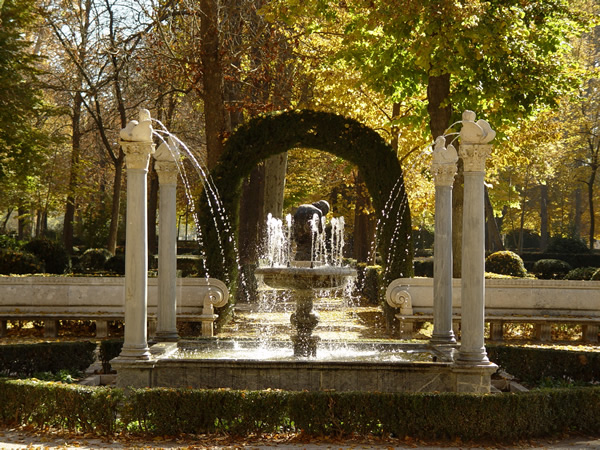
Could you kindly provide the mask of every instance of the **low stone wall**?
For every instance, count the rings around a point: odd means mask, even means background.
[[[486,314],[503,315],[516,314],[562,316],[600,317],[600,281],[539,280],[535,279],[485,279],[485,302]],[[389,291],[395,287],[401,287],[410,293],[414,312],[427,314],[432,313],[433,303],[433,278],[400,278],[395,280],[390,284]],[[460,314],[461,301],[461,279],[453,279],[453,310],[455,314]]]
[[[0,336],[6,329],[6,319],[22,320],[34,318],[45,321],[49,334],[55,333],[51,322],[60,319],[78,318],[97,320],[97,330],[104,327],[98,321],[120,319],[124,318],[125,281],[124,277],[51,277],[28,276],[24,277],[0,277]],[[193,278],[178,278],[177,283],[177,314],[179,319],[194,318],[202,314],[203,299],[210,292],[219,291],[224,298],[228,298],[228,290],[224,283],[215,279]],[[148,278],[148,318],[153,319],[157,316],[158,278]]]
[[[550,324],[555,323],[570,323],[583,325],[583,340],[597,342],[600,319],[600,281],[545,280],[528,279],[485,279],[485,309],[486,321],[492,325],[491,338],[502,339],[502,327],[505,322],[535,323],[536,327],[536,335],[541,340],[550,340]],[[396,316],[408,322],[418,320],[418,316],[429,318],[433,313],[433,278],[400,278],[393,281],[387,289],[388,301],[394,297],[403,299],[403,291],[410,295],[410,304],[403,305],[401,313]],[[453,279],[453,319],[457,324],[460,320],[461,306],[461,279]],[[410,333],[410,329],[403,327],[404,332]]]

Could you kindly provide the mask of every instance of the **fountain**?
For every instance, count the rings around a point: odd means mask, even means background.
[[[316,356],[319,338],[312,334],[319,321],[318,314],[312,309],[317,290],[329,290],[341,287],[352,277],[356,277],[356,270],[341,266],[341,249],[338,243],[343,242],[343,227],[332,227],[330,252],[327,252],[325,241],[325,217],[330,208],[326,201],[322,200],[311,205],[301,205],[294,215],[294,220],[287,219],[288,233],[280,233],[282,222],[269,217],[268,221],[273,225],[268,227],[269,232],[280,237],[288,236],[288,240],[268,238],[268,251],[270,255],[282,255],[285,249],[290,257],[292,245],[296,245],[296,257],[275,264],[276,258],[272,256],[267,259],[272,263],[269,267],[258,267],[254,273],[260,281],[271,288],[278,290],[292,290],[296,308],[290,319],[296,333],[291,337],[293,344],[294,356],[301,357]],[[339,224],[340,220],[336,219],[334,223]],[[288,241],[291,234],[292,241]]]
[[[295,330],[292,336],[293,348],[289,348],[289,342],[271,342],[270,349],[260,348],[257,341],[225,340],[212,337],[190,340],[181,339],[171,333],[172,317],[164,340],[149,347],[146,340],[145,317],[147,283],[144,270],[147,259],[144,245],[145,201],[139,201],[145,191],[145,174],[140,172],[135,180],[139,182],[137,197],[132,199],[139,208],[128,207],[128,228],[131,223],[142,232],[127,234],[126,305],[125,341],[122,354],[110,363],[117,369],[117,385],[121,387],[181,387],[204,388],[366,391],[392,392],[409,391],[437,391],[490,392],[490,375],[496,368],[486,360],[482,345],[483,328],[469,335],[469,330],[463,329],[463,336],[468,335],[467,347],[463,344],[461,361],[454,362],[452,343],[438,347],[432,343],[419,344],[398,342],[376,343],[344,343],[342,352],[312,335],[319,318],[313,309],[314,292],[324,289],[337,289],[355,274],[354,270],[341,266],[343,235],[333,233],[328,242],[324,232],[324,217],[330,208],[321,202],[299,208],[294,223],[286,217],[287,230],[280,229],[270,238],[276,244],[266,259],[268,263],[255,272],[269,288],[293,290],[296,302],[296,310],[290,319]],[[142,156],[144,169],[154,146],[145,128],[139,137],[135,127],[125,129],[121,136],[128,149],[127,157],[128,168]],[[215,294],[215,287],[205,296],[211,304],[220,305],[227,294]],[[343,229],[343,218],[332,222],[332,229]],[[479,309],[478,302],[472,309],[475,314]],[[150,117],[145,114],[140,126]]]

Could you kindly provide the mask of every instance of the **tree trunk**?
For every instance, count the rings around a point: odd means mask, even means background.
[[[2,225],[0,228],[0,233],[5,234],[7,230],[6,229],[8,221],[9,221],[13,211],[13,207],[9,207],[6,214],[4,219],[3,220]]]
[[[444,135],[450,123],[452,112],[452,108],[449,102],[450,90],[450,74],[444,74],[437,76],[428,76],[427,96],[428,104],[427,108],[430,120],[429,124],[433,142],[439,136]]]
[[[520,209],[519,230],[519,234],[517,250],[518,253],[522,253],[524,245],[524,227],[527,201],[528,183],[526,183],[522,191],[522,194],[520,202]]]
[[[114,164],[115,170],[112,198],[111,218],[107,247],[108,251],[114,255],[116,250],[120,212],[121,193],[123,173],[123,164],[125,156],[122,150],[120,148],[118,159]]]
[[[74,99],[71,122],[72,131],[71,148],[71,163],[64,219],[63,230],[63,244],[68,254],[71,254],[73,249],[73,224],[76,207],[76,201],[75,196],[79,182],[78,181],[80,167],[81,141],[82,134],[81,131],[81,116],[83,101],[81,92],[76,92]]]
[[[359,171],[355,177],[354,182],[356,195],[356,199],[354,221],[353,246],[353,256],[358,262],[375,263],[376,260],[375,249],[370,248],[374,238],[375,229],[372,217],[367,212],[371,207],[371,199],[364,184],[362,175]]]
[[[590,218],[589,239],[589,248],[592,249],[594,248],[595,236],[595,226],[594,193],[594,184],[598,168],[598,165],[591,165],[591,171],[590,176],[587,183],[588,191],[589,214]]]
[[[265,216],[263,208],[264,190],[264,164],[260,164],[253,169],[250,175],[243,183],[239,218],[239,231],[238,235],[240,263],[242,270],[239,275],[239,286],[237,290],[237,302],[254,302],[257,293],[255,284],[253,267],[257,263],[261,247],[260,233],[261,225]]]
[[[583,212],[583,207],[582,192],[581,187],[577,187],[575,191],[575,197],[574,201],[575,203],[575,207],[573,223],[573,237],[577,238],[581,238],[581,224]]]
[[[491,252],[499,251],[504,250],[504,248],[500,234],[498,225],[494,214],[493,207],[489,196],[488,187],[484,188],[485,198],[485,211],[487,223],[487,236],[488,246],[487,250]]]
[[[287,151],[273,156],[265,160],[264,179],[264,217],[258,219],[264,220],[270,212],[274,218],[283,218],[283,209],[285,182],[287,167]]]
[[[548,211],[548,187],[545,183],[540,186],[540,241],[540,251],[543,252],[545,251],[548,245],[549,241],[549,233],[548,226],[549,222]]]
[[[452,113],[452,109],[449,98],[450,94],[450,74],[443,74],[438,76],[429,76],[428,80],[427,93],[428,104],[427,109],[429,114],[430,120],[429,124],[432,137],[432,142],[439,136],[444,135],[450,123]],[[459,159],[458,168],[458,172],[453,185],[452,216],[452,238],[453,260],[453,277],[457,278],[461,278],[462,234],[463,188],[462,161]]]
[[[225,115],[223,85],[223,75],[219,50],[218,0],[200,0],[201,12],[201,43],[200,48],[203,73],[203,91],[206,141],[207,149],[207,163],[209,171],[215,167],[223,151],[223,139],[225,135]]]
[[[459,159],[457,164],[458,170],[453,185],[452,208],[452,241],[453,263],[453,278],[461,278],[462,262],[462,234],[463,212],[464,188],[463,164],[462,159]]]
[[[156,255],[158,252],[157,229],[157,214],[159,190],[159,182],[157,173],[155,169],[154,158],[151,158],[149,169],[149,187],[148,210],[147,218],[148,224],[148,249],[149,255]]]

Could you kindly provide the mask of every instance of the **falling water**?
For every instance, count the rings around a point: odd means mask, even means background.
[[[180,148],[185,157],[190,162],[201,182],[207,199],[207,203],[217,232],[217,238],[222,259],[225,263],[225,254],[223,242],[226,240],[233,243],[237,261],[238,254],[229,219],[213,181],[206,167],[206,162],[200,159],[184,142],[168,131],[162,122],[156,119],[151,119],[162,128],[153,131],[153,134],[166,144],[174,159],[184,188],[184,192],[192,214],[197,234],[196,239],[199,245],[201,260],[205,274],[209,277],[206,259],[204,240],[196,211],[196,206],[188,173],[185,169],[180,152]],[[177,145],[169,145],[169,138]],[[231,281],[226,279],[226,283]]]

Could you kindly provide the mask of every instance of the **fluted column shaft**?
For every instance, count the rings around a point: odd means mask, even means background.
[[[440,146],[434,150],[432,169],[435,185],[435,219],[434,242],[434,295],[433,306],[434,326],[431,343],[436,344],[455,344],[456,340],[452,328],[452,300],[453,296],[452,281],[452,187],[456,171],[456,164],[457,158],[456,151],[452,145],[447,149]],[[442,157],[441,152],[445,153]]]
[[[126,232],[125,277],[125,318],[124,345],[118,358],[139,360],[149,359],[150,355],[147,340],[147,280],[148,262],[147,239],[147,177],[149,158],[154,149],[152,142],[134,142],[120,141],[126,156],[125,160],[127,169],[127,199]]]
[[[464,141],[460,147],[460,155],[464,163],[464,194],[463,217],[462,258],[462,270],[461,345],[457,362],[461,364],[489,364],[484,343],[485,295],[485,239],[484,216],[484,186],[485,162],[491,151],[491,144],[472,144]]]
[[[159,250],[158,273],[158,307],[156,340],[161,341],[178,341],[178,336],[176,320],[176,291],[177,247],[176,203],[177,169],[175,162],[162,159],[155,162],[155,168],[158,174],[159,180]]]

